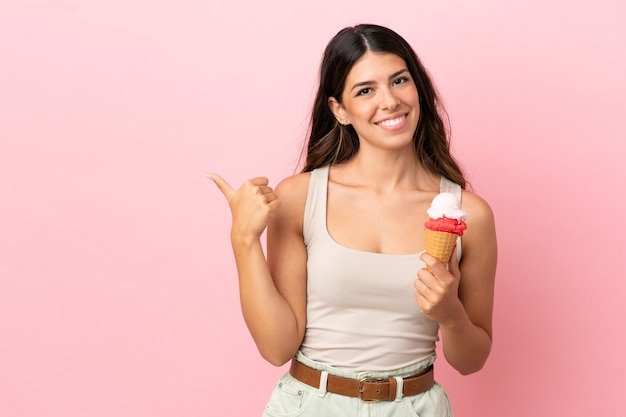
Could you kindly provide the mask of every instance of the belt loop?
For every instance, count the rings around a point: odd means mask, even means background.
[[[327,391],[327,385],[328,375],[329,375],[327,371],[321,371],[319,387],[318,394],[319,397],[324,397]]]
[[[403,385],[404,381],[402,377],[392,377],[397,381],[396,388],[395,402],[399,402],[402,400],[403,396]]]

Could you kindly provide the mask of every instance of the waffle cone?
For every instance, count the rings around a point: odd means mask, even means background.
[[[454,233],[434,231],[425,228],[424,233],[426,253],[436,258],[446,267],[456,243],[458,236]]]

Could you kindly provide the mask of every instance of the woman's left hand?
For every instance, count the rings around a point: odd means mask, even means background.
[[[424,252],[420,257],[431,269],[432,273],[425,268],[418,271],[414,285],[416,290],[415,297],[421,311],[432,320],[436,321],[441,325],[452,325],[457,317],[463,310],[463,306],[458,295],[459,284],[461,276],[458,264],[458,260],[455,247],[448,265],[448,269],[434,257]]]

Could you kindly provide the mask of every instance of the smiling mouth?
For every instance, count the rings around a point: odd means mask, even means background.
[[[389,119],[376,123],[378,125],[385,127],[394,127],[398,125],[403,122],[406,118],[406,115],[404,115],[393,119]]]

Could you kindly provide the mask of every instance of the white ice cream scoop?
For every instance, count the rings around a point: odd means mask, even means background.
[[[460,208],[460,201],[454,193],[444,192],[437,195],[431,202],[431,207],[426,211],[431,219],[438,219],[444,217],[461,221],[465,221],[467,216],[465,211]]]

